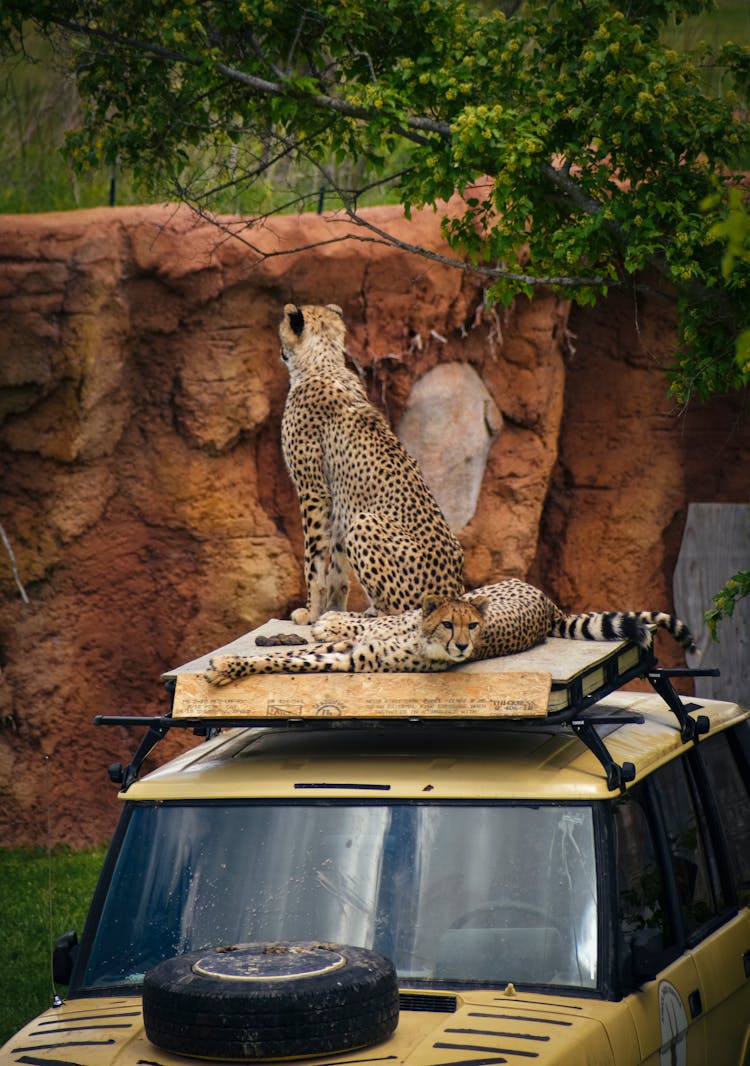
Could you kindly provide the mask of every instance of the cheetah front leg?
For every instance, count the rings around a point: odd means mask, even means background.
[[[374,616],[364,613],[330,611],[323,614],[312,627],[312,635],[315,641],[320,642],[343,639],[389,641],[394,633],[394,615]]]
[[[324,610],[342,612],[346,611],[350,588],[349,579],[349,562],[343,542],[343,538],[338,538],[334,533],[332,546],[330,550],[328,568],[326,577],[327,589],[327,604]]]
[[[348,672],[352,671],[352,643],[348,641],[339,641],[326,644],[309,645],[298,651],[278,651],[246,656],[229,654],[217,655],[211,658],[203,677],[211,685],[220,687],[254,674],[325,672]]]
[[[299,495],[304,541],[304,575],[307,592],[307,603],[305,608],[298,608],[291,613],[291,620],[296,624],[308,624],[314,622],[328,607],[328,582],[326,565],[330,542],[330,517],[331,497],[323,493],[304,492]]]
[[[343,611],[329,611],[324,613],[312,627],[312,635],[315,640],[321,642],[332,640],[339,640],[343,638],[355,639],[360,637],[367,629],[367,623],[373,620],[361,614],[351,613]]]

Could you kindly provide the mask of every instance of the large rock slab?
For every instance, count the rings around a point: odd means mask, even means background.
[[[502,414],[476,372],[468,363],[449,362],[436,365],[414,384],[404,412],[396,428],[397,434],[408,452],[416,459],[452,530],[457,533],[470,521],[476,511],[491,445],[502,428]]]

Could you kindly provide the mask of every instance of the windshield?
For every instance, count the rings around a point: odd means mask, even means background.
[[[402,984],[462,986],[479,984],[534,983],[595,987],[597,974],[597,897],[592,809],[584,806],[531,806],[500,804],[347,804],[296,804],[268,803],[135,806],[122,842],[82,980],[83,987],[95,988],[141,982],[145,970],[163,959],[192,950],[253,941],[318,940],[373,948],[394,960]]]

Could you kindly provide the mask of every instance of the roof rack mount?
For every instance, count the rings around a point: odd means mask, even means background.
[[[672,685],[671,677],[718,677],[720,673],[719,668],[665,668],[654,667],[646,675],[653,688],[665,701],[677,718],[680,725],[680,731],[683,742],[696,741],[709,731],[709,721],[706,715],[699,715],[694,719],[689,712],[700,709],[700,705],[693,703],[684,704]]]

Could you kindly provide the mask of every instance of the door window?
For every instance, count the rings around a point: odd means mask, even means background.
[[[614,831],[617,886],[619,945],[619,970],[621,979],[627,985],[638,983],[637,972],[639,965],[635,957],[639,945],[651,943],[658,970],[668,959],[676,954],[676,937],[668,906],[668,898],[648,810],[648,799],[645,787],[640,783],[622,795],[614,805]]]
[[[736,745],[731,742],[729,733],[724,732],[708,738],[700,744],[699,749],[717,807],[727,844],[737,896],[742,905],[750,904],[750,796],[739,760],[742,756]]]
[[[636,786],[621,797],[615,807],[615,824],[616,858],[618,874],[618,900],[620,929],[626,941],[635,930],[647,928],[662,930],[664,947],[675,942],[670,923],[662,874],[645,804],[645,793],[642,786]]]
[[[720,883],[716,859],[707,829],[703,809],[698,805],[693,781],[686,759],[675,759],[657,771],[652,778],[656,800],[661,811],[685,935],[692,940],[698,939],[699,930],[724,908],[725,901]]]

